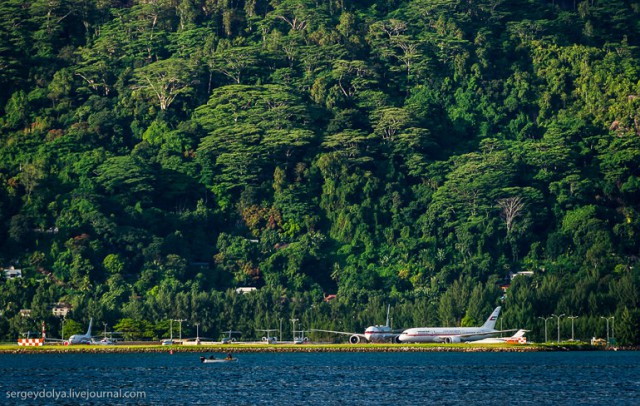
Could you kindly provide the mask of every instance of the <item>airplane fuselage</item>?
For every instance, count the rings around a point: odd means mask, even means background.
[[[475,327],[461,328],[413,328],[403,331],[398,338],[400,342],[414,342],[435,343],[446,342],[444,343],[474,341],[482,339],[487,337],[493,333],[497,334],[500,331]]]
[[[91,337],[87,338],[87,337],[83,335],[79,336],[74,335],[69,338],[68,342],[70,345],[77,344],[91,344]]]
[[[394,340],[398,335],[398,333],[394,333],[390,327],[386,326],[370,326],[365,330],[364,335],[365,339],[369,342],[378,343],[388,342]]]
[[[352,344],[359,344],[363,342],[374,343],[397,342],[399,333],[391,328],[389,321],[389,316],[390,306],[387,307],[387,321],[385,325],[375,325],[367,327],[363,333],[356,333],[341,331],[330,330],[312,329],[311,331],[323,332],[346,335],[349,335],[349,342]]]
[[[501,306],[495,308],[489,317],[481,327],[425,327],[411,328],[403,331],[397,339],[401,342],[408,342],[423,343],[436,342],[449,343],[474,341],[493,336],[502,332],[499,330],[495,330],[495,325],[501,309]]]

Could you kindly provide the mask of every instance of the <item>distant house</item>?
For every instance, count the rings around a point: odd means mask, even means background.
[[[324,297],[324,301],[327,302],[332,301],[330,300],[336,299],[337,296],[334,294],[328,294],[330,295],[325,295]]]
[[[528,276],[530,277],[534,275],[534,272],[532,271],[519,271],[521,272],[514,273],[510,273],[510,278],[512,281],[515,277],[520,276]]]
[[[16,269],[12,266],[8,267],[10,268],[5,268],[3,269],[5,276],[6,279],[9,279],[22,278],[22,270],[20,269]]]
[[[42,228],[37,228],[33,230],[36,232],[41,233],[56,234],[59,232],[59,228],[57,227],[50,227],[46,229]]]
[[[23,317],[30,317],[31,315],[31,309],[21,309],[19,312],[20,316]]]
[[[57,317],[66,317],[68,313],[72,310],[72,306],[70,304],[62,302],[58,302],[53,305],[52,310],[52,314]]]
[[[235,292],[238,294],[244,294],[252,292],[257,291],[257,288],[255,287],[240,287],[235,290]]]

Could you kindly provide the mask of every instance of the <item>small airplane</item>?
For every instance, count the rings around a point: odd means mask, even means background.
[[[470,344],[526,344],[527,340],[524,334],[530,330],[519,329],[513,336],[509,337],[493,337],[482,339],[477,341],[467,342]]]
[[[309,331],[316,332],[325,332],[337,334],[349,335],[349,342],[352,344],[358,344],[362,342],[373,343],[378,343],[391,342],[398,343],[399,333],[403,330],[393,330],[390,325],[389,318],[390,305],[388,304],[386,324],[384,325],[376,325],[367,327],[363,334],[358,333],[335,331],[330,330],[312,329]]]
[[[227,330],[229,331],[222,332],[229,335],[227,337],[223,337],[221,341],[222,344],[229,344],[236,341],[236,340],[233,336],[232,338],[232,334],[236,334],[240,335],[243,333],[239,331]]]
[[[115,343],[116,342],[112,339],[105,337],[104,337],[100,340],[92,339],[91,344],[100,345],[114,345]]]
[[[504,332],[516,331],[515,329],[507,330],[495,330],[494,328],[500,312],[501,308],[499,305],[492,313],[482,327],[427,327],[411,328],[404,331],[398,336],[399,342],[430,343],[457,343],[462,342],[475,341]]]
[[[257,331],[259,331],[266,332],[266,336],[263,336],[261,340],[266,343],[269,344],[277,344],[278,340],[279,339],[275,336],[271,336],[270,333],[272,332],[279,331],[276,329],[257,329]]]
[[[122,332],[108,332],[104,331],[101,339],[98,339],[101,337],[95,337],[95,335],[92,339],[92,343],[90,344],[103,345],[115,345],[120,340],[122,340]],[[118,338],[114,337],[114,335],[119,336]],[[106,336],[109,335],[109,337]]]
[[[92,344],[93,340],[91,333],[92,323],[92,319],[91,317],[88,329],[86,334],[78,334],[72,335],[66,342],[65,340],[65,345],[84,344]]]
[[[306,330],[294,330],[293,333],[294,333],[293,342],[295,344],[301,344],[309,342],[309,338],[304,336],[304,333],[309,332]],[[300,333],[297,336],[296,333]]]

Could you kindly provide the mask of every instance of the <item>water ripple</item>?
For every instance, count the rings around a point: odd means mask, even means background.
[[[198,354],[58,354],[0,355],[0,404],[105,404],[105,399],[67,399],[63,401],[48,398],[25,400],[8,396],[15,393],[46,391],[97,393],[101,391],[144,391],[145,397],[133,399],[109,399],[108,404],[154,405],[159,404],[258,405],[389,405],[412,405],[418,403],[441,405],[493,405],[497,404],[550,405],[634,405],[640,398],[640,353],[631,352],[545,353],[307,353],[240,354],[238,363],[200,364]]]

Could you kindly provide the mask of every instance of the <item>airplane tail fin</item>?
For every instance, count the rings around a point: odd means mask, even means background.
[[[93,319],[91,317],[88,329],[86,334],[87,336],[91,336],[92,322]]]
[[[390,304],[388,306],[387,313],[386,326],[389,327],[390,327],[389,320]]]
[[[514,338],[518,338],[523,337],[528,330],[520,329],[511,337]]]
[[[490,316],[486,321],[482,327],[486,329],[495,329],[495,325],[499,315],[501,309],[500,305],[499,307],[495,308],[491,315]]]

